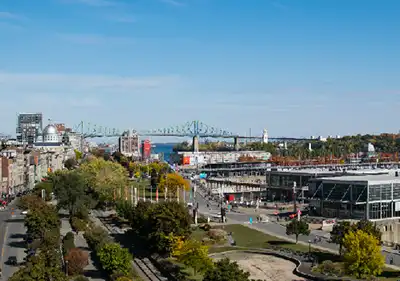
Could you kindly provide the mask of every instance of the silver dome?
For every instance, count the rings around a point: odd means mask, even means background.
[[[46,126],[43,131],[43,135],[51,135],[58,134],[58,132],[55,126],[54,126],[50,124]]]

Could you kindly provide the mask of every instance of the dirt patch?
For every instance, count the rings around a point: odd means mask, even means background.
[[[306,280],[293,274],[293,270],[295,269],[295,264],[289,261],[269,255],[246,253],[228,253],[219,255],[214,257],[215,260],[218,260],[227,257],[233,261],[236,261],[240,267],[242,269],[250,273],[250,279],[270,281],[295,281]]]

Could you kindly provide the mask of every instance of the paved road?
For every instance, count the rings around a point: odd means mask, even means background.
[[[202,214],[207,215],[220,214],[220,208],[218,207],[218,203],[208,201],[202,194],[201,190],[197,188],[196,200],[199,204],[199,212]],[[259,230],[268,232],[274,235],[283,237],[287,237],[285,227],[275,222],[271,221],[271,222],[266,223],[253,223],[252,227]],[[248,223],[251,217],[255,222],[258,214],[257,212],[254,212],[254,215],[241,213],[231,212],[227,212],[227,218],[228,222],[236,222],[240,224]],[[393,259],[393,265],[400,267],[400,255],[399,251],[390,250],[386,248],[387,249],[382,252],[385,257],[386,263],[389,264],[391,259]],[[338,252],[339,248],[337,244],[329,243],[327,239],[323,238],[322,237],[321,242],[315,243],[312,242],[311,244],[325,249],[337,251]],[[314,230],[307,236],[299,236],[299,241],[307,244],[311,241],[313,241],[318,235],[320,238],[323,232],[319,230]],[[209,204],[210,208],[207,208],[207,204]]]
[[[18,270],[18,266],[7,265],[7,261],[10,256],[16,256],[19,263],[23,262],[26,255],[25,252],[24,236],[26,232],[23,221],[24,217],[19,210],[12,210],[12,205],[10,205],[7,210],[1,211],[0,216],[0,233],[2,241],[1,242],[1,260],[3,276],[2,280],[6,280],[13,275],[12,274]]]

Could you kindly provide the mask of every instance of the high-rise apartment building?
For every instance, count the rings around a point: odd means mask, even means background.
[[[33,144],[36,140],[37,136],[41,134],[42,130],[42,126],[43,118],[42,113],[19,113],[17,119],[17,127],[16,131],[17,137],[17,141],[18,141],[24,144]]]

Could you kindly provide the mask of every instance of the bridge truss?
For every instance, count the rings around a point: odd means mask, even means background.
[[[222,138],[231,138],[244,139],[261,140],[263,136],[245,136],[212,126],[206,124],[200,121],[196,120],[194,121],[190,121],[180,125],[157,129],[147,130],[139,130],[133,132],[141,136],[178,137]],[[123,132],[128,130],[120,130],[116,128],[111,128],[97,125],[97,124],[81,121],[78,125],[74,126],[74,131],[82,134],[83,138],[113,137],[117,137],[121,136]],[[269,140],[282,141],[294,141],[307,140],[307,138],[283,137],[269,137]]]

